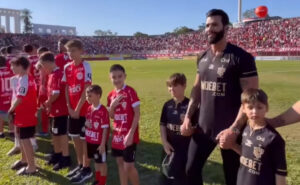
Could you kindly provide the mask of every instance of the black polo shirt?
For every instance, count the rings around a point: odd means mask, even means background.
[[[197,60],[198,69],[197,71],[201,79],[201,100],[199,121],[199,125],[205,133],[213,138],[222,130],[228,128],[234,121],[241,105],[240,97],[242,90],[240,83],[240,78],[244,78],[257,76],[257,70],[253,56],[237,46],[228,43],[222,55],[214,56],[210,48]]]
[[[190,138],[191,137],[186,137],[181,135],[179,129],[182,124],[188,107],[189,101],[189,99],[185,97],[185,99],[180,103],[176,104],[174,100],[172,99],[166,102],[163,107],[161,115],[160,124],[167,127],[167,138],[168,142],[174,147],[175,151],[177,147],[182,148],[182,146],[184,146],[188,145]],[[174,130],[169,129],[171,124],[172,129],[174,126]]]
[[[252,130],[248,124],[243,132],[242,137],[242,144],[241,142],[242,151],[240,159],[240,167],[238,172],[237,185],[275,185],[275,174],[286,176],[287,174],[287,168],[285,154],[285,142],[277,131],[272,127],[268,125],[261,129],[256,130]]]

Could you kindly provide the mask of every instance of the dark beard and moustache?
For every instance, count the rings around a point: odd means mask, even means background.
[[[209,44],[216,44],[217,43],[224,37],[225,31],[223,28],[221,31],[217,32],[213,32],[215,35],[215,37],[209,38],[207,34]]]

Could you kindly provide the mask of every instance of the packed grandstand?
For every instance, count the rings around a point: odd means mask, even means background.
[[[91,56],[96,55],[129,55],[134,58],[149,58],[157,56],[183,56],[194,55],[206,49],[208,45],[203,31],[197,31],[179,35],[169,34],[144,37],[124,36],[109,36],[105,37],[85,36],[65,36],[69,39],[77,38],[83,41],[86,54]],[[236,44],[250,52],[255,56],[300,56],[300,17],[294,18],[260,21],[248,23],[241,27],[235,28],[231,26],[228,36],[228,40],[233,43]],[[60,34],[56,36],[52,35],[18,34],[0,34],[0,47],[9,45],[18,46],[22,46],[28,43],[36,44],[47,47],[52,51],[57,51],[57,41],[61,38]]]

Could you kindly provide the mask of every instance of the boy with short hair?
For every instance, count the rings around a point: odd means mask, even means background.
[[[58,42],[58,49],[59,53],[60,54],[56,55],[55,60],[56,65],[62,70],[63,70],[65,65],[70,62],[71,62],[71,60],[68,55],[67,53],[67,49],[66,49],[65,45],[69,40],[65,38],[61,38]]]
[[[92,172],[89,166],[90,161],[87,157],[87,151],[86,146],[84,128],[85,130],[85,116],[89,105],[86,100],[85,93],[87,87],[91,85],[92,80],[91,76],[92,76],[91,68],[88,62],[82,60],[81,56],[83,52],[83,46],[80,40],[71,40],[65,45],[67,49],[69,57],[72,59],[72,62],[68,63],[64,68],[63,82],[66,83],[66,98],[67,106],[69,114],[69,134],[73,139],[78,162],[78,166],[66,176],[74,183],[81,183],[88,179],[92,177]]]
[[[47,95],[48,97],[44,104],[44,106],[51,119],[52,123],[52,127],[51,129],[52,133],[52,137],[54,149],[54,153],[48,162],[48,164],[54,164],[53,170],[57,171],[71,165],[71,159],[69,155],[69,151],[67,131],[67,126],[68,112],[66,104],[65,93],[65,86],[61,82],[63,74],[62,70],[61,70],[56,66],[54,57],[53,53],[49,52],[45,52],[40,56],[38,64],[40,64],[43,70],[48,77],[47,86]]]
[[[12,104],[8,112],[10,114],[15,114],[14,121],[20,140],[20,146],[22,155],[22,159],[14,163],[11,169],[20,170],[16,173],[19,175],[32,175],[36,173],[36,166],[34,160],[34,152],[33,147],[30,140],[34,135],[35,131],[35,127],[37,123],[36,113],[37,109],[36,98],[36,86],[33,77],[27,74],[28,69],[30,65],[29,61],[24,57],[20,57],[11,61],[11,66],[12,70],[17,76],[17,80],[16,99]]]
[[[100,86],[96,85],[91,85],[93,86],[88,87],[86,93],[86,97],[87,101],[91,104],[88,109],[86,116],[86,122],[85,127],[86,125],[85,134],[87,145],[88,157],[95,160],[95,179],[94,185],[106,185],[107,169],[106,161],[107,147],[107,143],[109,136],[109,127],[110,125],[109,114],[106,108],[100,103],[100,99],[102,95],[102,90]]]
[[[8,121],[8,116],[7,112],[9,109],[11,104],[12,90],[10,86],[10,79],[13,75],[12,71],[11,71],[6,62],[6,58],[2,56],[0,56],[0,138],[4,138],[5,137],[4,132],[4,122],[7,121]],[[13,124],[11,123],[9,123],[9,132],[13,134],[14,130]]]
[[[37,90],[38,100],[37,99],[39,110],[39,114],[41,122],[42,129],[43,130],[36,135],[40,136],[48,136],[48,129],[49,125],[48,116],[46,112],[43,107],[43,105],[47,98],[47,92],[46,87],[47,77],[37,64],[39,59],[38,55],[37,50],[34,46],[30,44],[27,44],[23,46],[23,51],[28,55],[28,59],[30,62],[30,73],[34,78],[37,86]]]
[[[135,90],[131,87],[125,84],[126,75],[124,67],[119,64],[113,64],[110,69],[110,78],[115,88],[115,89],[110,92],[107,99],[107,106],[109,110],[109,114],[112,119],[114,119],[113,126],[112,145],[111,143],[112,151],[112,156],[116,157],[118,167],[120,182],[121,185],[127,185],[129,179],[132,185],[139,185],[139,179],[138,172],[134,164],[137,144],[139,143],[138,124],[140,117],[140,101]]]
[[[242,134],[242,141],[241,145],[236,144],[231,148],[241,155],[240,160],[240,167],[238,172],[237,185],[286,185],[286,180],[287,170],[285,154],[285,143],[283,139],[277,131],[266,123],[265,116],[268,110],[268,98],[264,91],[260,89],[248,89],[243,92],[241,96],[242,108],[248,119],[248,123]],[[224,141],[220,141],[220,145],[222,145]]]
[[[160,124],[160,128],[161,138],[163,146],[163,158],[168,159],[166,158],[172,156],[171,162],[167,169],[162,168],[163,175],[160,180],[160,185],[183,185],[186,183],[185,168],[187,157],[187,152],[191,137],[182,136],[180,132],[180,126],[182,125],[188,106],[189,100],[184,94],[186,87],[186,78],[184,74],[180,73],[173,73],[169,78],[166,83],[167,83],[168,90],[172,97],[172,99],[166,102],[163,107],[161,115]]]

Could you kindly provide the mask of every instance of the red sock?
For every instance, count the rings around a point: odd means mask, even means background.
[[[95,174],[96,182],[97,180],[99,184],[100,182],[101,176],[101,172],[100,171],[96,171]]]
[[[106,176],[100,176],[100,178],[99,185],[106,185]]]

